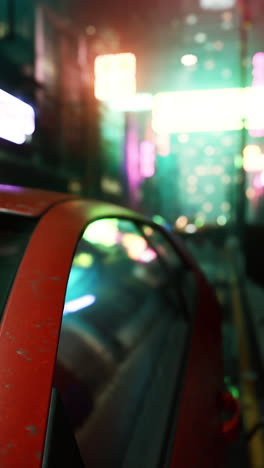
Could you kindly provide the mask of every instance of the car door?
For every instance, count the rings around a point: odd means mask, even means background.
[[[11,451],[9,461],[13,466],[26,455],[32,466],[39,466],[40,460],[47,466],[54,466],[51,453],[62,456],[63,442],[56,451],[60,430],[55,439],[49,435],[58,424],[58,415],[50,399],[52,383],[62,403],[73,447],[73,457],[79,452],[85,466],[145,466],[199,466],[203,467],[221,466],[223,447],[219,401],[223,376],[221,364],[220,318],[214,298],[201,274],[181,245],[160,227],[128,210],[89,201],[72,201],[56,205],[43,216],[34,233],[17,275],[5,312],[4,326],[1,330],[6,339],[0,341],[0,359],[10,351],[9,364],[1,375],[3,386],[8,376],[9,389],[2,400],[4,418],[13,421],[2,436],[4,443],[16,434],[16,451]],[[18,367],[17,349],[24,350],[19,356],[19,372],[12,373],[8,369]],[[5,334],[7,330],[17,337],[15,342]],[[20,424],[15,428],[18,413]]]
[[[78,442],[85,465],[95,467],[110,466],[157,466],[164,445],[169,416],[175,395],[179,389],[180,375],[190,328],[186,315],[187,305],[176,287],[172,288],[172,277],[183,274],[188,268],[174,252],[170,252],[170,262],[165,259],[169,246],[163,238],[150,242],[148,236],[155,237],[155,228],[132,220],[114,217],[97,220],[87,226],[77,246],[70,273],[67,287],[55,379]]]

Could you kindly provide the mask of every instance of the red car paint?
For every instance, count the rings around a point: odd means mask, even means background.
[[[0,210],[30,216],[42,216],[32,236],[21,263],[5,308],[0,337],[0,386],[1,390],[0,419],[1,428],[0,435],[0,468],[20,467],[30,468],[41,466],[46,430],[52,384],[65,292],[75,246],[81,233],[88,221],[105,216],[122,216],[140,220],[146,219],[127,209],[89,200],[75,200],[69,195],[27,189],[21,192],[4,191],[0,195]],[[224,438],[222,433],[221,410],[221,396],[223,380],[223,371],[221,351],[221,316],[214,296],[196,265],[179,243],[173,239],[176,249],[191,267],[196,278],[199,294],[197,298],[197,306],[181,397],[181,402],[171,457],[170,468],[219,468],[223,466],[224,454]]]

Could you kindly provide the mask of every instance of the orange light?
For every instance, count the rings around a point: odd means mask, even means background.
[[[119,54],[110,54],[97,56],[95,60],[95,96],[98,100],[105,101],[131,96],[136,93],[136,58],[134,54],[130,53],[123,53]]]

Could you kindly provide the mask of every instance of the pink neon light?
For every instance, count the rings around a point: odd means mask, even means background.
[[[153,143],[149,141],[144,141],[140,143],[140,172],[141,176],[147,178],[152,177],[155,173],[155,147]]]
[[[137,192],[138,188],[141,178],[139,171],[139,152],[138,133],[136,125],[133,121],[127,135],[126,148],[126,165],[128,182],[131,202],[133,207],[136,207],[137,203]]]
[[[26,136],[33,134],[35,127],[35,117],[33,108],[19,99],[0,89],[0,138],[10,141],[17,144],[22,144],[26,141]]]
[[[258,175],[254,177],[253,181],[253,185],[255,189],[261,189],[262,187],[262,185],[259,175]]]
[[[258,52],[253,56],[252,61],[253,68],[252,73],[253,77],[252,84],[253,87],[257,87],[264,86],[264,52]],[[253,129],[249,130],[249,132],[250,136],[255,137],[260,137],[264,136],[264,128],[262,129]],[[259,99],[257,103],[256,101],[256,106],[260,107],[259,106]]]

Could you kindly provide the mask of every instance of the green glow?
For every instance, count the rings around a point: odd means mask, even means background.
[[[84,252],[79,254],[74,257],[73,265],[76,266],[84,268],[86,268],[90,267],[93,263],[93,256],[90,254]]]
[[[152,218],[155,223],[162,225],[166,224],[166,221],[162,216],[158,215],[154,215],[153,218]]]
[[[205,219],[202,217],[197,217],[194,222],[197,227],[200,228],[204,226],[205,224]]]
[[[231,385],[229,388],[230,393],[231,393],[234,398],[238,399],[240,395],[239,389],[236,387]]]
[[[243,164],[243,159],[241,155],[236,155],[234,159],[234,164],[235,168],[240,169],[242,168]]]
[[[102,219],[89,224],[85,231],[82,238],[91,243],[97,244],[101,244],[105,246],[110,247],[116,244],[116,240],[118,231],[118,220],[114,219]]]

